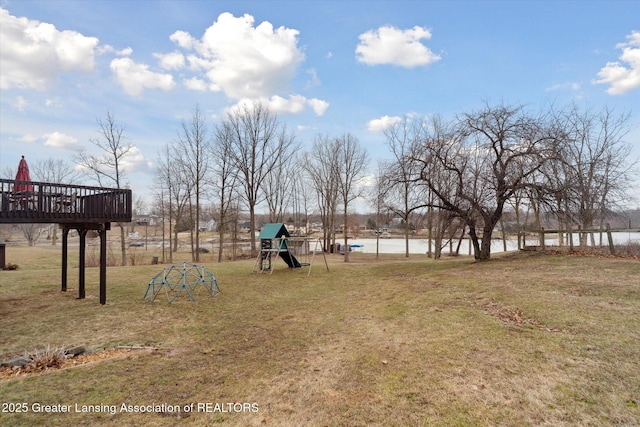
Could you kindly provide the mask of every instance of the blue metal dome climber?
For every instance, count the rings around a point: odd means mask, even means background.
[[[184,291],[189,296],[192,301],[195,301],[194,295],[199,285],[204,285],[209,295],[214,296],[221,291],[213,274],[202,266],[193,263],[183,262],[166,267],[149,282],[144,298],[152,302],[155,297],[164,289],[170,304]]]

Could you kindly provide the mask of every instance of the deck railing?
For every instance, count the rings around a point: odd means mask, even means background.
[[[0,179],[0,223],[87,223],[130,222],[132,215],[132,192],[128,189],[118,189],[28,181],[21,181]]]

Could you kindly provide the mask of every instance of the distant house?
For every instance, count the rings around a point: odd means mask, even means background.
[[[391,219],[390,224],[393,228],[397,228],[401,227],[403,223],[403,219],[399,217],[395,217]]]
[[[249,233],[250,231],[250,227],[251,225],[249,221],[245,222],[239,223],[238,227],[238,231],[241,233]]]
[[[217,223],[218,222],[213,219],[211,219],[207,221],[201,221],[199,226],[199,230],[205,232],[216,231],[217,229]]]
[[[152,226],[156,225],[157,221],[157,216],[153,215],[140,215],[132,219],[132,222],[139,226]]]

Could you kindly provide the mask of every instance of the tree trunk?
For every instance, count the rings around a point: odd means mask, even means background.
[[[191,227],[189,232],[190,240],[191,256],[192,262],[197,262],[197,251],[195,247],[194,232],[193,227]]]
[[[223,258],[223,254],[224,236],[224,227],[223,225],[219,225],[219,240],[218,259],[218,263],[221,263]]]
[[[200,262],[200,211],[199,192],[197,188],[196,193],[196,204],[195,227],[195,262]]]
[[[504,222],[501,217],[500,221],[499,221],[502,233],[503,249],[504,252],[507,252],[508,247],[507,246],[507,238],[506,231],[504,226]]]
[[[475,257],[479,261],[486,261],[490,259],[491,249],[491,241],[493,228],[485,227],[484,226],[479,255]]]
[[[171,190],[169,193],[169,228],[168,232],[169,242],[169,261],[172,265],[173,264],[173,260],[172,241],[172,231],[174,231],[172,225],[172,209],[171,194]],[[164,250],[164,240],[163,242],[163,252]],[[177,242],[177,238],[176,236],[176,240]]]
[[[433,200],[432,193],[433,192],[429,191],[428,200],[429,205],[427,211],[427,219],[428,241],[427,255],[430,259],[432,256],[432,244],[433,212],[433,208],[431,204]]]
[[[409,226],[410,228],[409,221],[409,208],[407,192],[406,187],[405,189],[405,202],[404,206],[405,222],[404,232],[405,236],[405,257],[409,258]]]
[[[348,233],[348,213],[346,205],[343,214],[343,221],[344,225],[343,229],[344,241],[344,262],[349,262],[349,254]]]
[[[178,233],[177,224],[175,228],[174,227],[174,232],[173,247],[172,252],[177,252],[178,250]]]
[[[474,258],[479,261],[480,253],[480,245],[478,239],[477,233],[476,232],[475,225],[473,225],[469,224],[469,234],[474,251]]]
[[[236,206],[236,207],[233,219],[233,225],[232,248],[232,260],[235,261],[237,257],[237,247],[238,237],[239,215],[239,206]]]
[[[441,258],[442,246],[443,235],[444,233],[443,228],[442,212],[438,212],[438,216],[436,222],[436,226],[434,242],[434,247],[433,257],[436,261]]]
[[[409,258],[409,228],[408,217],[406,217],[405,222],[404,232],[405,242],[405,257]]]
[[[251,203],[249,207],[250,213],[250,243],[251,257],[256,257],[257,253],[255,233],[256,229],[255,222],[255,206]]]
[[[459,256],[459,253],[462,241],[463,241],[465,232],[465,226],[463,225],[461,234],[458,240],[458,242],[456,247],[455,256]]]
[[[517,197],[514,205],[515,211],[516,226],[517,234],[517,247],[518,249],[522,249],[522,239],[521,232],[522,228],[520,222],[520,212],[519,208],[520,204],[518,199]]]
[[[118,223],[119,227],[120,227],[121,245],[121,251],[122,255],[121,264],[123,266],[127,266],[126,253],[125,230],[125,226],[121,223]]]

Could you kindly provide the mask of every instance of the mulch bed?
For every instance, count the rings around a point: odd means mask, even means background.
[[[142,350],[154,350],[150,348],[115,348],[96,352],[84,353],[74,356],[68,356],[56,363],[47,366],[36,363],[30,363],[23,366],[0,366],[0,380],[5,380],[41,374],[79,366],[119,357],[128,357],[133,353]]]

